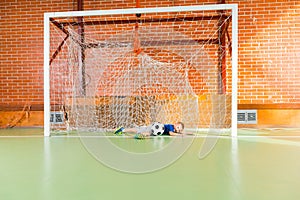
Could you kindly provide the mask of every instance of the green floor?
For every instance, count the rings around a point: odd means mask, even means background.
[[[252,200],[256,199],[261,200],[300,200],[300,141],[298,137],[254,137],[241,131],[242,138],[234,139],[225,136],[218,139],[218,143],[205,159],[199,159],[198,154],[206,137],[195,138],[192,143],[182,156],[178,158],[172,163],[152,172],[135,174],[118,171],[109,167],[95,156],[93,151],[98,151],[97,145],[108,139],[101,137],[89,138],[89,143],[79,137],[54,137],[44,138],[35,133],[28,137],[0,137],[0,200],[92,200],[96,199],[107,200],[130,200],[152,200],[163,199],[198,200],[202,199],[211,200]],[[113,146],[130,154],[148,155],[157,148],[163,149],[174,143],[184,143],[187,138],[167,138],[157,141],[152,139],[146,140],[136,140],[128,138],[108,138]],[[18,132],[35,131],[28,129],[13,129]],[[0,134],[7,135],[4,130],[0,130]],[[140,166],[147,161],[141,160]]]

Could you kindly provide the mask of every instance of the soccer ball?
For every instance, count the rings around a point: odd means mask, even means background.
[[[151,126],[151,135],[155,136],[160,135],[162,135],[164,131],[164,124],[163,124],[159,122],[154,122]]]

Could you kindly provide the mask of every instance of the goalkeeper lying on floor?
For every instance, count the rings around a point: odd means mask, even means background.
[[[135,128],[127,128],[121,127],[115,130],[117,131],[113,132],[117,135],[121,135],[124,133],[135,133],[135,134],[134,138],[139,139],[143,139],[150,136],[167,135],[174,136],[183,135],[182,131],[184,130],[184,125],[182,122],[178,122],[174,124],[163,124],[159,122],[154,122],[153,124],[146,126],[142,126]]]

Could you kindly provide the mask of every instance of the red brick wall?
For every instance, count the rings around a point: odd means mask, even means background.
[[[289,104],[296,103],[300,104],[300,11],[300,1],[272,0],[257,1],[257,0],[250,3],[247,1],[240,1],[239,6],[239,89],[239,104],[273,104],[284,103]]]
[[[239,94],[238,98],[240,104],[275,104],[282,103],[291,105],[300,103],[300,52],[300,2],[296,0],[259,0],[245,1],[229,0],[225,3],[239,3]],[[0,6],[0,107],[13,107],[27,103],[34,105],[43,105],[43,13],[47,12],[77,10],[77,0],[1,0]],[[106,9],[129,8],[135,7],[135,1],[124,0],[114,1],[84,0],[84,9]],[[203,1],[189,0],[167,0],[159,1],[141,0],[141,7],[170,6],[201,4],[210,4],[219,0],[207,0]]]
[[[73,10],[74,6],[72,0],[42,0],[2,0],[0,3],[0,55],[0,107],[4,108],[13,109],[16,107],[21,107],[26,103],[33,105],[43,103],[43,13],[46,12]]]

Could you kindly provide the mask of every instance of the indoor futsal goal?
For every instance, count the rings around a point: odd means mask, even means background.
[[[64,12],[44,13],[44,135],[47,136],[58,131],[71,131],[86,132],[93,134],[100,132],[110,132],[119,126],[128,127],[147,125],[153,122],[174,123],[181,120],[185,125],[187,131],[207,131],[213,133],[220,130],[230,130],[232,135],[236,135],[237,91],[237,4],[219,4],[217,5],[164,7]]]

